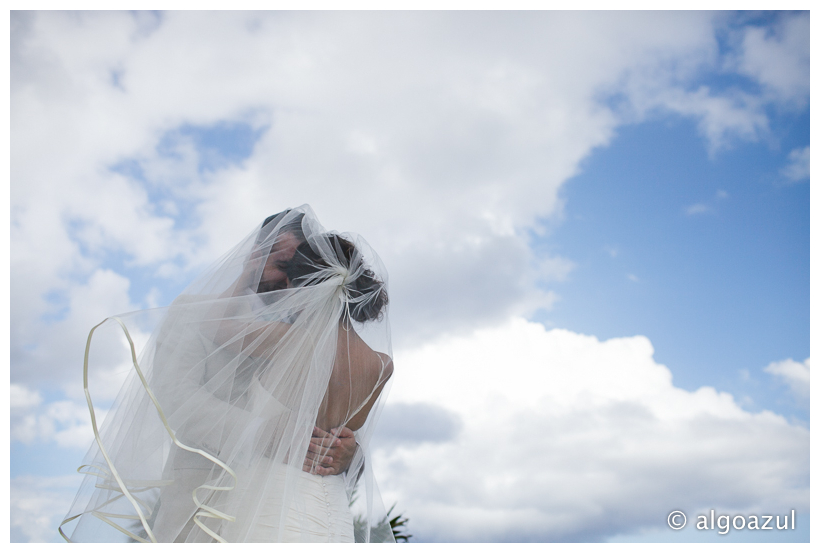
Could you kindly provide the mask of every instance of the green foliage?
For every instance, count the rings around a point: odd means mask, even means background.
[[[413,535],[405,533],[408,520],[408,518],[403,516],[403,514],[399,514],[392,518],[390,516],[396,505],[394,502],[394,505],[389,509],[385,518],[389,519],[389,524],[395,540],[398,544],[399,540],[407,543],[412,536]]]
[[[394,542],[403,542],[407,543],[413,535],[406,533],[406,526],[409,519],[402,514],[391,517],[392,512],[396,506],[395,502],[387,512],[386,516],[375,526],[370,528],[370,542],[375,543]],[[354,516],[354,534],[356,543],[365,541],[365,526],[366,522],[361,514]],[[358,488],[355,488],[350,498],[351,507],[355,501]]]

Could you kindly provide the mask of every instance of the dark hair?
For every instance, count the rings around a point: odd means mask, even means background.
[[[365,295],[369,295],[368,299],[359,302],[353,301],[349,302],[351,318],[360,323],[379,319],[388,302],[388,297],[382,281],[378,279],[371,269],[365,268],[357,278],[346,286],[352,300]],[[303,242],[296,250],[286,270],[288,278],[293,285],[316,283],[306,278],[320,270],[331,266],[319,253],[315,251],[308,242]],[[335,250],[342,265],[349,269],[351,261],[357,252],[353,243],[346,239],[334,234],[325,235]]]
[[[302,226],[302,222],[304,217],[304,213],[299,213],[293,218],[279,228],[278,233],[280,235],[287,232],[293,234],[301,243],[306,240]],[[281,220],[286,214],[290,213],[291,209],[287,209],[279,213],[270,216],[265,219],[260,229],[256,242],[259,244],[268,238],[275,225],[267,226],[274,220]]]

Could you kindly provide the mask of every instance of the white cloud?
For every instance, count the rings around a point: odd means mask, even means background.
[[[748,25],[725,33],[731,49],[721,56],[715,36],[700,36],[699,46],[677,53],[678,57],[666,64],[648,65],[634,64],[627,73],[623,86],[628,92],[621,108],[639,118],[654,111],[669,111],[696,118],[699,129],[708,142],[711,155],[739,140],[757,141],[769,132],[769,121],[765,111],[768,105],[776,104],[780,108],[802,108],[807,104],[809,89],[809,13],[785,14],[767,27]],[[723,90],[705,85],[696,86],[697,76],[716,67],[728,75],[739,75],[749,79],[762,89],[762,93],[750,93],[734,87]]]
[[[781,100],[803,105],[808,101],[809,87],[809,52],[806,47],[809,39],[809,13],[785,14],[772,28],[750,27],[743,29],[741,52],[738,62],[740,71],[755,79],[773,95]]]
[[[698,121],[698,128],[709,142],[711,155],[721,148],[729,146],[734,139],[749,141],[756,141],[768,131],[768,119],[763,110],[763,103],[756,97],[738,92],[721,95],[714,94],[708,87],[702,86],[692,92],[678,90],[662,95],[663,107],[682,114],[695,117]]]
[[[808,431],[768,411],[755,414],[743,410],[730,395],[705,386],[691,393],[674,386],[670,370],[654,361],[652,343],[640,336],[603,341],[564,330],[546,330],[540,325],[515,318],[503,325],[396,354],[395,380],[385,412],[387,421],[391,405],[426,404],[461,425],[453,437],[445,442],[411,436],[404,444],[398,425],[393,441],[378,450],[374,463],[387,504],[397,501],[420,539],[462,541],[519,541],[596,540],[646,527],[662,528],[667,514],[674,509],[728,508],[739,512],[788,508],[808,509]]]
[[[505,296],[464,312],[452,309],[438,320],[407,313],[403,335],[420,337],[456,326],[478,324],[551,304],[553,293],[534,290],[546,275],[526,246],[522,230],[540,230],[541,219],[560,216],[559,187],[593,148],[607,144],[618,125],[666,109],[695,117],[715,148],[733,136],[754,140],[768,125],[759,100],[734,92],[724,94],[691,84],[721,64],[714,31],[722,19],[701,13],[506,13],[292,13],[286,17],[244,12],[168,12],[159,16],[121,12],[14,13],[12,29],[12,280],[16,346],[44,333],[38,316],[50,308],[42,294],[57,288],[70,295],[114,254],[135,265],[152,267],[157,278],[187,278],[184,271],[215,259],[261,218],[285,206],[310,202],[329,228],[354,229],[370,239],[394,274],[409,275],[412,285],[396,279],[393,303],[420,305],[424,314],[440,305],[440,284],[422,275],[436,274],[446,282],[461,281],[508,243]],[[267,130],[246,162],[204,174],[196,171],[201,154],[189,139],[177,132],[181,125],[211,125],[232,120]],[[765,51],[800,48],[800,24],[788,22],[774,39],[747,39],[743,69],[770,83],[783,82],[762,69]],[[480,278],[474,286],[450,288],[451,308],[496,294],[498,278]],[[150,185],[111,172],[110,167],[126,159],[139,164]],[[551,279],[567,275],[571,260],[552,266]],[[601,101],[614,96],[624,98],[631,113]]]
[[[703,202],[692,204],[686,207],[684,211],[687,216],[700,215],[710,213],[714,213],[716,210],[716,204],[721,201],[728,199],[729,195],[726,191],[718,189],[713,200],[710,202]]]
[[[707,213],[713,210],[711,207],[705,204],[701,203],[696,203],[698,204],[693,204],[689,206],[684,210],[687,215],[697,215]]]
[[[87,449],[93,436],[87,406],[70,400],[55,401],[44,404],[39,393],[17,384],[11,384],[10,439],[28,445],[38,443],[53,444],[59,447]],[[97,416],[102,420],[106,414],[97,410]]]
[[[39,392],[35,390],[30,390],[24,386],[12,383],[10,386],[10,408],[12,412],[19,411],[23,411],[31,408],[36,407],[42,403],[42,398]]]
[[[552,257],[544,257],[538,261],[538,272],[541,282],[563,281],[567,279],[569,275],[577,265],[574,262],[568,259],[558,256]]]
[[[10,525],[12,542],[63,542],[57,531],[57,527],[70,506],[76,490],[83,477],[79,475],[61,477],[21,476],[12,479],[10,493]]]
[[[136,308],[128,298],[129,280],[111,270],[98,269],[90,277],[87,283],[79,284],[68,281],[61,285],[68,300],[63,304],[64,318],[44,325],[37,313],[24,310],[21,299],[12,297],[12,318],[18,317],[12,327],[12,343],[11,358],[12,380],[40,385],[47,381],[52,384],[69,383],[75,391],[75,397],[82,397],[81,386],[84,349],[88,333],[92,327],[111,315],[132,311]],[[102,355],[115,366],[124,360],[125,350],[119,345],[119,337],[111,350]],[[33,293],[23,282],[16,285],[23,295]]]
[[[123,12],[14,12],[12,30],[12,266],[14,345],[34,344],[33,336],[52,336],[39,317],[51,307],[43,294],[56,289],[70,296],[100,268],[110,267],[112,255],[127,267],[148,267],[158,279],[190,279],[190,271],[216,258],[270,212],[309,202],[329,228],[356,230],[371,241],[395,276],[394,305],[419,305],[419,311],[401,315],[398,336],[419,338],[464,325],[471,326],[550,306],[555,294],[538,290],[546,275],[524,240],[524,231],[543,232],[542,220],[561,217],[560,187],[594,148],[606,145],[619,125],[670,110],[696,118],[714,148],[732,138],[755,139],[767,128],[763,99],[696,86],[705,73],[723,70],[715,35],[724,20],[709,13],[622,12],[456,13],[330,13],[168,12],[158,16]],[[196,170],[203,154],[179,129],[184,125],[210,126],[227,120],[266,130],[246,161],[205,173]],[[788,23],[773,40],[747,41],[743,68],[768,83],[783,82],[761,69],[764,52],[801,47],[800,25]],[[447,317],[426,317],[441,304],[442,284],[460,282],[504,264],[501,275],[477,278],[471,286],[448,288]],[[110,170],[125,159],[139,166],[149,185]],[[568,275],[571,259],[547,267],[550,280]],[[505,280],[503,296],[496,298],[499,280]],[[487,262],[506,248],[496,265]]]
[[[287,12],[170,12],[159,15],[122,12],[13,12],[11,23],[11,342],[13,397],[18,408],[12,436],[69,446],[82,440],[80,373],[87,330],[107,316],[155,304],[157,292],[137,299],[134,283],[148,273],[155,289],[179,288],[194,270],[223,253],[264,217],[284,207],[310,203],[326,227],[360,232],[381,255],[391,274],[391,313],[397,345],[405,351],[444,334],[460,335],[553,305],[558,297],[544,285],[569,276],[575,263],[566,257],[538,258],[528,246],[527,232],[546,233],[544,222],[561,220],[560,188],[595,147],[606,146],[620,125],[672,111],[695,119],[713,151],[735,140],[756,140],[768,131],[765,107],[798,101],[802,60],[778,73],[773,64],[808,44],[800,35],[808,17],[787,23],[773,36],[745,33],[733,67],[766,86],[763,96],[702,86],[703,75],[725,69],[716,38],[723,16],[697,12],[499,12]],[[420,442],[413,457],[391,458],[415,472],[441,458],[486,458],[475,422],[485,420],[509,442],[522,427],[539,435],[532,451],[544,454],[557,474],[572,463],[584,465],[583,447],[611,447],[614,467],[632,460],[623,450],[640,446],[647,456],[636,465],[672,477],[663,464],[684,469],[678,458],[702,462],[716,446],[684,450],[710,432],[692,420],[660,419],[643,381],[632,382],[643,394],[589,404],[586,394],[550,397],[556,408],[539,404],[538,373],[529,375],[530,403],[511,405],[502,396],[485,415],[466,397],[455,415],[464,421],[457,442]],[[574,500],[569,484],[587,485],[570,477],[563,483],[536,467],[536,454],[525,451],[523,467],[536,476],[532,489],[568,502],[566,513],[534,496],[518,512],[508,504],[494,511],[480,490],[446,464],[421,478],[413,518],[435,535],[437,513],[460,525],[470,512],[492,533],[509,517],[509,531],[542,526],[554,536],[560,523],[570,535],[580,513],[614,505],[617,494],[649,494],[639,473],[634,489],[603,481],[599,492]],[[227,120],[266,130],[246,161],[204,173],[197,170],[203,154],[178,130],[184,125],[208,127]],[[751,420],[728,397],[709,390],[688,393],[673,388],[641,339],[588,344],[592,348],[640,350],[647,378],[660,378],[658,393],[709,420]],[[98,355],[93,369],[101,400],[110,400],[131,367],[117,336]],[[519,461],[502,452],[488,490],[499,489],[498,504],[513,500],[502,493],[520,474],[500,470]],[[439,478],[453,497],[478,498],[471,510],[424,499]],[[613,425],[646,424],[651,431],[641,437],[623,431],[610,441],[593,432],[612,415]],[[36,540],[36,501],[20,511],[11,524]],[[44,382],[62,387],[73,401],[42,403],[35,390]],[[798,432],[770,415],[755,415],[766,437],[770,428],[785,429],[779,445]],[[137,165],[151,181],[147,184],[110,169],[125,160]],[[441,372],[455,391],[483,376],[456,372],[463,381]],[[434,419],[451,406],[440,396],[425,413]],[[642,510],[624,512],[628,520],[645,520],[652,498]],[[554,420],[579,431],[575,443]],[[409,404],[426,401],[418,390],[404,399]],[[571,399],[584,408],[576,417],[565,403]],[[518,425],[513,414],[521,411],[528,424]],[[744,447],[742,431],[732,444]]]
[[[798,148],[791,151],[788,156],[788,163],[783,169],[781,173],[791,181],[799,181],[810,177],[810,146],[803,148]]]
[[[810,373],[810,359],[807,358],[803,363],[788,359],[781,361],[773,362],[763,369],[766,372],[776,376],[789,386],[796,397],[802,400],[808,400],[809,395]]]

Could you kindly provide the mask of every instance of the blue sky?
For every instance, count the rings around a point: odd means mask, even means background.
[[[571,279],[554,287],[561,297],[554,310],[539,318],[546,323],[603,338],[639,334],[651,337],[657,361],[675,369],[675,384],[691,391],[706,384],[750,399],[749,409],[770,409],[808,421],[808,414],[773,377],[761,371],[773,358],[809,358],[809,181],[789,182],[780,174],[791,151],[808,143],[808,113],[775,119],[780,140],[769,144],[741,144],[711,156],[692,124],[673,117],[623,128],[608,148],[594,153],[582,166],[582,173],[565,183],[565,218],[541,244],[570,256],[578,265]]]
[[[108,315],[168,304],[191,279],[271,213],[309,202],[326,228],[361,233],[379,253],[390,272],[391,318],[396,370],[372,458],[384,498],[408,516],[418,541],[742,541],[759,537],[749,532],[724,536],[666,528],[668,511],[798,512],[799,531],[761,536],[774,541],[808,540],[809,209],[808,13],[795,12],[499,12],[305,13],[161,12],[13,13],[11,49],[11,467],[12,541],[59,541],[55,526],[67,511],[78,482],[73,472],[92,438],[79,373],[87,330]],[[128,368],[127,359],[91,374],[95,406],[109,407]]]

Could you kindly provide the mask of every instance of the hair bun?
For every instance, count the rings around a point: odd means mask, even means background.
[[[346,292],[349,312],[352,319],[361,323],[380,319],[389,299],[384,284],[364,262],[360,253],[351,241],[335,234],[325,234],[301,244],[297,249],[286,271],[291,283],[304,286],[324,281],[335,274],[343,277],[342,285]],[[335,258],[333,264],[326,259],[312,246],[310,242],[329,244]],[[327,273],[324,275],[316,275],[323,272]]]
[[[376,278],[372,270],[367,268],[352,282],[346,285],[349,297],[349,306],[351,318],[362,323],[367,321],[380,319],[382,313],[388,301],[383,282]]]

